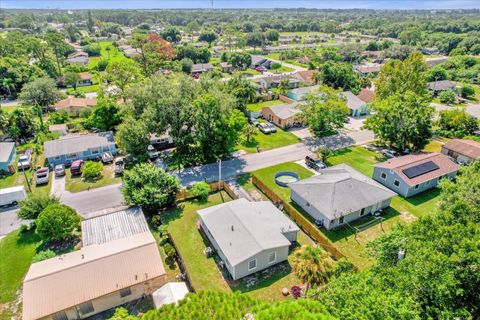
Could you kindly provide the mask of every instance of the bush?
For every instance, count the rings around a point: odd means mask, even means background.
[[[38,262],[52,258],[56,256],[56,253],[53,251],[49,249],[46,250],[38,252],[34,257],[33,256],[32,263],[34,263]]]
[[[167,225],[163,224],[158,227],[158,231],[160,236],[164,236],[167,235],[168,231],[168,229]]]
[[[55,204],[59,204],[59,200],[56,198],[38,194],[30,194],[28,198],[20,202],[20,209],[18,213],[19,217],[26,220],[33,220],[37,218],[44,209],[50,205]]]
[[[79,98],[85,98],[86,96],[84,92],[76,90],[72,90],[74,91],[71,91],[71,95],[74,97]]]
[[[475,90],[472,86],[468,85],[461,86],[460,93],[463,98],[470,98],[474,96],[475,96]]]
[[[171,259],[175,256],[176,252],[175,248],[169,243],[167,243],[163,246],[166,256]]]
[[[102,174],[103,167],[102,163],[98,162],[91,161],[87,161],[84,166],[82,176],[85,180],[95,180],[101,178]]]
[[[105,71],[106,67],[107,69],[108,64],[108,60],[103,60],[105,59],[98,61],[98,63],[96,69],[99,71]]]
[[[160,215],[156,214],[158,215],[153,215],[151,221],[154,226],[160,226],[161,224],[161,220]]]
[[[74,209],[68,206],[60,204],[51,204],[41,212],[36,221],[37,228],[36,229],[36,233],[45,241],[56,241],[64,239],[71,234],[80,223],[80,218]]]
[[[450,104],[455,103],[456,99],[456,95],[454,91],[452,90],[445,90],[447,91],[442,91],[439,96],[440,102]]]
[[[86,46],[82,49],[90,56],[100,56],[101,54],[100,50],[100,46],[97,44],[91,44]]]
[[[49,113],[48,118],[49,123],[52,124],[63,124],[69,121],[69,116],[67,112],[61,111],[63,112],[53,112]]]
[[[279,63],[273,63],[271,67],[271,69],[274,69],[275,70],[280,68],[281,66],[281,64]]]
[[[209,185],[205,182],[202,181],[195,184],[193,186],[190,191],[194,196],[198,197],[202,200],[207,200],[210,192],[211,191]]]

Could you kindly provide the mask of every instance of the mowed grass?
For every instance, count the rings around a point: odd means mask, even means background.
[[[17,297],[17,291],[21,288],[23,279],[29,268],[33,257],[36,253],[37,248],[41,245],[41,241],[37,235],[32,231],[21,233],[17,230],[5,236],[0,242],[0,299],[1,309],[0,319],[11,319],[15,315],[11,313],[11,309],[16,309],[15,305]],[[16,311],[21,312],[20,308]]]
[[[114,164],[103,165],[102,177],[100,179],[93,181],[87,181],[83,179],[80,175],[72,177],[70,169],[66,169],[66,183],[65,187],[67,191],[74,192],[79,192],[84,191],[90,189],[98,188],[117,183],[121,183],[122,180],[120,176],[116,176],[114,173]]]
[[[100,56],[98,57],[90,57],[89,60],[89,64],[86,66],[91,69],[95,69],[97,66],[99,61],[102,60],[113,61],[120,60],[124,60],[128,59],[119,49],[114,46],[113,47],[113,42],[109,41],[104,41],[96,43],[100,46]]]
[[[233,200],[224,192],[212,194],[205,203],[197,200],[186,201],[179,204],[177,208],[163,213],[162,220],[166,225],[183,259],[194,288],[196,291],[207,290],[219,290],[227,292],[231,291],[229,286],[223,278],[218,267],[213,257],[207,258],[203,252],[207,245],[202,237],[197,227],[197,223],[198,219],[197,210],[227,202]]]
[[[261,112],[264,107],[279,105],[284,104],[284,102],[280,100],[276,99],[278,100],[274,100],[259,102],[260,103],[247,104],[247,110],[251,112]]]
[[[260,130],[256,129],[256,133],[254,137],[252,137],[250,141],[247,141],[245,137],[242,137],[238,145],[237,146],[237,150],[244,150],[247,152],[252,153],[257,152],[257,146],[260,151],[264,151],[278,148],[293,144],[300,142],[300,138],[299,138],[290,132],[281,129],[277,127],[277,132],[268,134],[263,134]]]

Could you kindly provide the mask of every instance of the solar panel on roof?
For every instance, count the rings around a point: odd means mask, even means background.
[[[401,171],[410,179],[414,178],[416,177],[438,169],[440,168],[432,161],[429,161],[403,170]]]

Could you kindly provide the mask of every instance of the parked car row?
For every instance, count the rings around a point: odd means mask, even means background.
[[[32,160],[32,151],[31,149],[27,149],[24,153],[19,156],[18,164],[18,168],[19,170],[21,169],[25,170],[30,169]]]

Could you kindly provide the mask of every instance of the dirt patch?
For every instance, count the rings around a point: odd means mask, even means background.
[[[263,195],[255,189],[251,189],[247,191],[250,196],[251,196],[254,201],[263,201],[264,199]]]
[[[415,220],[417,219],[417,217],[408,212],[404,211],[403,210],[400,214],[400,218],[403,222],[410,223]]]

